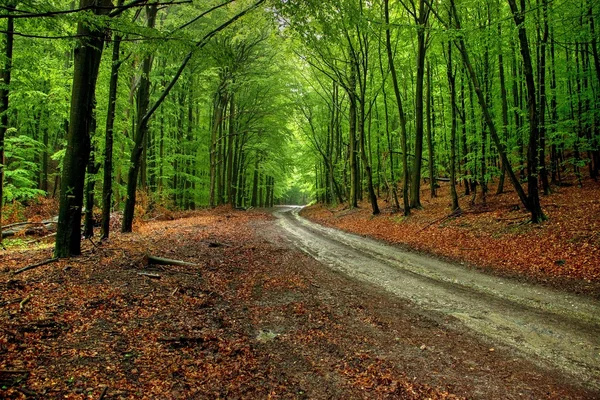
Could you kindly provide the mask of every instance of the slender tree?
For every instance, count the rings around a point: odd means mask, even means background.
[[[522,59],[523,63],[525,80],[527,89],[527,99],[529,122],[529,142],[527,154],[527,165],[528,169],[527,173],[528,193],[528,208],[531,213],[532,222],[538,223],[546,219],[541,207],[539,198],[538,179],[538,151],[539,129],[539,113],[536,103],[536,96],[535,81],[532,62],[525,24],[525,10],[526,12],[525,0],[521,0],[520,9],[518,8],[515,0],[507,0],[513,14],[513,18],[518,31]]]
[[[2,215],[4,190],[4,177],[5,159],[4,155],[5,137],[8,126],[8,121],[9,99],[11,76],[13,54],[14,36],[14,20],[11,13],[17,4],[8,4],[6,7],[9,14],[7,20],[7,24],[4,51],[4,64],[1,73],[0,80],[3,86],[0,89],[0,244],[2,241]]]
[[[384,12],[386,27],[386,46],[388,61],[394,89],[400,121],[401,135],[402,164],[403,170],[403,199],[404,215],[407,216],[410,214],[409,191],[409,178],[407,144],[407,130],[406,128],[407,122],[403,107],[402,99],[399,87],[396,70],[394,65],[394,61],[392,49],[390,28],[389,7],[389,0],[384,0]]]

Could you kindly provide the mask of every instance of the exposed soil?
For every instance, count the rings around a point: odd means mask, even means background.
[[[184,219],[151,222],[140,226],[135,234],[116,236],[97,247],[87,243],[82,257],[56,262],[13,276],[11,271],[51,256],[51,249],[12,250],[0,253],[0,398],[124,399],[129,398],[328,398],[342,399],[353,398],[598,398],[599,393],[581,385],[562,372],[537,365],[506,348],[472,334],[455,319],[437,311],[426,311],[371,284],[355,280],[327,267],[296,249],[271,215],[257,212],[222,210],[198,212]],[[145,253],[197,263],[199,267],[149,266]],[[160,280],[138,275],[139,271],[159,274]]]

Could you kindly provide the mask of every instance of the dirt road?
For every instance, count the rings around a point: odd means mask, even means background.
[[[407,252],[397,247],[315,224],[299,216],[299,208],[288,207],[278,209],[275,214],[290,240],[302,250],[332,268],[358,280],[374,284],[422,309],[439,312],[457,319],[465,326],[498,346],[506,346],[519,355],[550,369],[558,369],[583,385],[596,390],[600,389],[600,303],[593,299],[489,275],[458,265],[451,264],[430,257]]]

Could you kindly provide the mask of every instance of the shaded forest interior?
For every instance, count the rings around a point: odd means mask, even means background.
[[[276,204],[304,204],[313,201],[352,208],[367,200],[372,214],[379,214],[382,199],[407,216],[424,205],[423,199],[437,196],[438,182],[448,182],[449,214],[460,215],[459,196],[468,196],[470,205],[486,205],[489,196],[513,190],[534,224],[546,220],[543,196],[564,185],[595,185],[600,171],[600,60],[596,23],[600,8],[594,1],[504,0],[430,2],[426,0],[258,1],[79,1],[46,0],[34,3],[14,0],[0,5],[2,84],[0,88],[0,160],[4,160],[1,171],[0,202],[4,223],[19,222],[23,209],[48,196],[59,203],[55,256],[64,257],[81,253],[81,222],[84,218],[84,237],[93,237],[95,226],[101,225],[101,237],[108,238],[116,211],[122,232],[132,231],[134,219],[153,209],[184,210],[228,204],[236,208],[271,207]]]

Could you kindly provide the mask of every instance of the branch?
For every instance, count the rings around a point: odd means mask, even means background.
[[[32,269],[45,265],[58,261],[58,258],[53,258],[34,264],[30,265],[15,271],[12,275],[16,275],[26,271]]]
[[[210,32],[205,35],[200,41],[196,43],[195,48],[187,54],[179,68],[174,76],[159,98],[154,104],[146,113],[142,118],[140,124],[146,124],[168,95],[182,74],[185,68],[196,51],[204,47],[212,37],[251,11],[259,7],[266,0],[259,0],[248,8],[239,13]]]
[[[169,33],[169,35],[171,35],[180,30],[181,30],[195,22],[209,13],[235,1],[236,0],[229,0],[224,3],[215,6],[207,10],[183,25],[180,26]]]
[[[0,14],[0,19],[6,19],[10,17],[17,19],[54,17],[57,16],[77,13],[97,9],[112,10],[108,15],[111,17],[117,16],[128,9],[135,7],[145,6],[148,0],[135,0],[127,5],[119,6],[110,6],[92,5],[70,10],[59,10],[36,13],[24,10],[12,9],[6,6],[0,6],[0,8],[12,12],[22,13],[20,14]],[[187,4],[192,3],[192,0],[172,0],[174,1],[152,3],[158,5],[168,5]]]
[[[197,264],[196,264],[184,261],[164,258],[148,255],[148,260],[149,264],[162,265],[188,266],[192,267],[196,267],[199,265]]]

